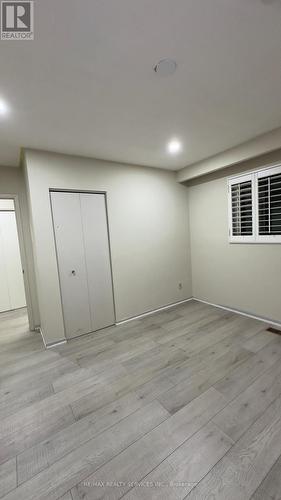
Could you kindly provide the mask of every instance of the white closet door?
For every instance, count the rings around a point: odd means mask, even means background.
[[[0,311],[6,311],[21,308],[26,306],[25,294],[20,253],[16,221],[15,212],[11,211],[7,212],[0,212],[0,262],[0,271],[1,275],[0,286]]]
[[[80,195],[77,193],[52,192],[51,197],[58,263],[64,319],[65,325],[66,337],[71,338],[92,331],[86,268],[81,216],[80,201]]]
[[[88,280],[92,330],[97,330],[108,326],[114,324],[115,319],[111,270],[107,220],[106,213],[105,196],[102,194],[85,194],[80,194],[83,230]]]

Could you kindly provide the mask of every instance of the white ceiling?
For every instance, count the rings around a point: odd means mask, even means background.
[[[281,1],[275,0],[168,0],[35,0],[35,41],[0,41],[0,96],[10,104],[11,112],[9,116],[0,118],[0,165],[18,165],[20,146],[166,168],[175,170],[224,150],[281,125]],[[174,75],[165,78],[157,77],[152,67],[165,56],[177,60],[178,68]],[[178,157],[170,157],[166,151],[166,143],[173,136],[182,140],[185,149]]]

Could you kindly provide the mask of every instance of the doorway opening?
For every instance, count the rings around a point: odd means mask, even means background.
[[[27,307],[22,265],[17,224],[14,199],[4,198],[0,198],[0,277],[0,314],[22,309],[23,314]]]

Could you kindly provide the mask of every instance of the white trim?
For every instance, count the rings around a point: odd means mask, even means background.
[[[56,347],[60,345],[68,343],[67,342],[66,338],[65,340],[63,340],[56,342],[48,344],[46,344],[46,349],[50,349]]]
[[[242,315],[243,316],[249,317],[249,318],[264,322],[278,327],[281,328],[281,322],[276,322],[264,317],[258,316],[242,311],[238,309],[232,308],[218,304],[213,303],[194,297],[193,296],[193,300],[196,301],[215,307]]]
[[[190,298],[180,301],[161,307],[144,313],[140,315],[129,318],[115,323],[116,327],[117,326],[136,320],[144,317],[149,316],[161,311],[169,309],[184,303],[194,300],[193,296],[192,298],[191,296]]]
[[[228,178],[229,184],[229,185],[233,185],[238,184],[241,182],[248,182],[252,180],[252,176],[253,172],[249,173],[241,174],[239,176],[231,177]]]
[[[264,169],[260,169],[255,172],[256,173],[258,178],[261,178],[273,175],[280,174],[281,172],[281,165],[279,164],[276,165],[271,167],[268,167]]]

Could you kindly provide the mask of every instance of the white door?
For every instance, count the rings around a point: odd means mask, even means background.
[[[57,253],[66,337],[70,338],[108,326],[114,323],[114,311],[109,248],[105,201],[104,195],[67,192],[51,192],[51,198]]]
[[[17,229],[16,219],[14,211],[0,211],[0,296],[0,312],[21,308],[26,306],[25,294],[20,253]]]
[[[91,319],[93,331],[100,329],[113,324],[115,320],[113,295],[109,244],[106,212],[105,197],[103,194],[81,194],[80,196],[85,252],[87,267],[89,292]]]
[[[66,334],[67,337],[71,338],[91,331],[91,321],[88,297],[88,289],[85,256],[83,239],[80,203],[80,198],[78,193],[52,192],[51,195],[54,228],[56,243],[63,310]]]

